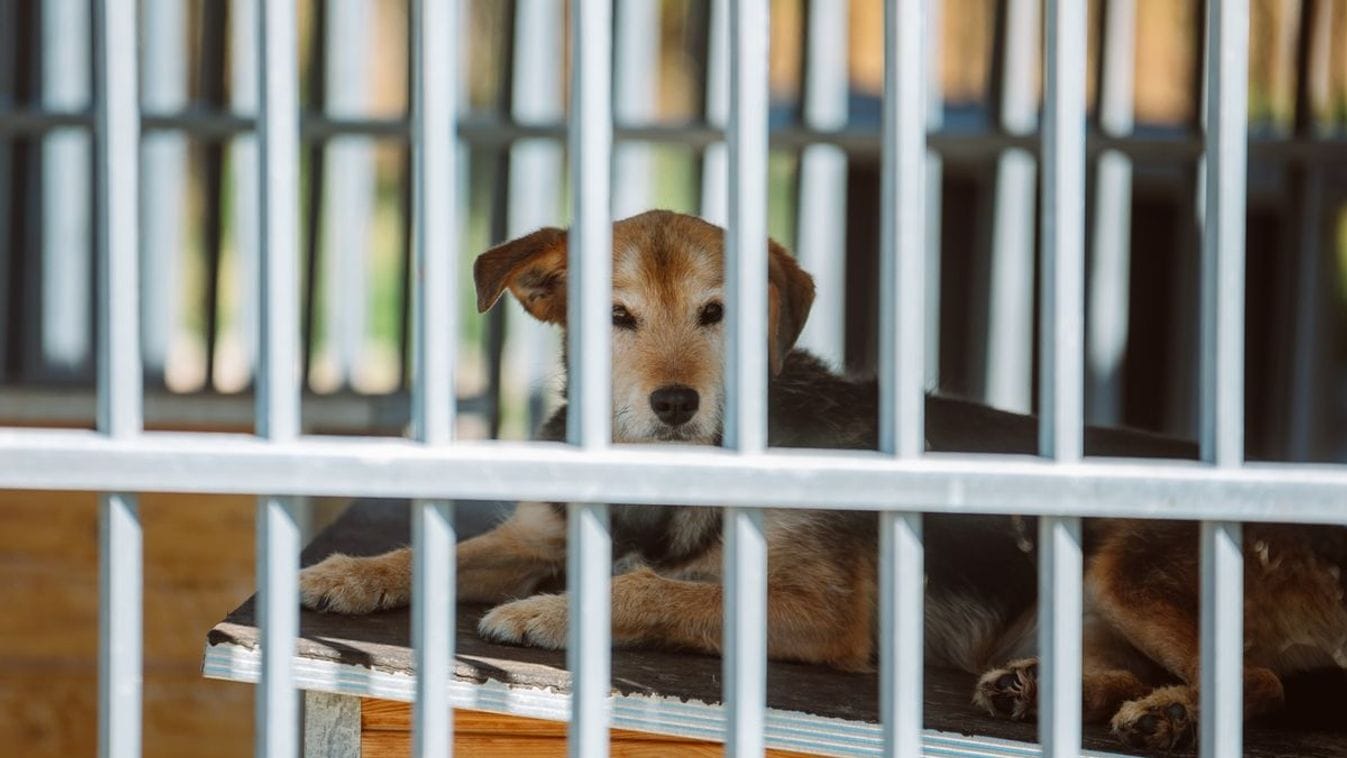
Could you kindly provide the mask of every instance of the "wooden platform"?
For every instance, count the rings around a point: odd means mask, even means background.
[[[768,669],[767,745],[784,750],[841,754],[873,753],[879,748],[876,675],[842,673],[822,667],[773,662]],[[350,617],[303,612],[296,673],[302,688],[392,700],[410,701],[414,683],[409,615],[405,610]],[[614,728],[716,741],[723,732],[720,659],[713,657],[650,651],[615,651],[612,663]],[[563,720],[567,717],[569,680],[564,653],[486,643],[475,635],[475,622],[485,608],[463,606],[458,614],[457,663],[450,701],[457,707],[534,718]],[[962,672],[928,668],[925,685],[925,716],[928,748],[950,754],[965,748],[980,755],[1024,755],[1025,744],[1035,741],[1035,725],[990,719],[969,705],[974,678]],[[1246,730],[1247,756],[1347,757],[1347,681],[1336,677],[1292,688],[1292,718],[1311,721],[1312,731],[1256,723]],[[306,566],[335,550],[352,554],[376,554],[408,541],[408,510],[403,503],[366,502],[352,508],[304,552]],[[207,677],[255,681],[259,656],[252,600],[247,601],[209,633],[204,664]],[[1093,751],[1124,752],[1102,729],[1086,727],[1085,747]],[[460,534],[482,529],[487,519],[462,505]]]

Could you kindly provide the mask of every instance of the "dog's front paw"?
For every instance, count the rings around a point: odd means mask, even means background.
[[[531,646],[556,650],[565,649],[568,623],[567,599],[565,595],[544,594],[506,603],[492,609],[479,621],[478,628],[479,635],[487,640],[500,643]]]
[[[343,614],[364,614],[383,609],[398,607],[407,604],[409,591],[405,577],[399,578],[376,558],[364,558],[335,554],[300,572],[300,597],[302,606],[315,610]]]
[[[1036,713],[1038,660],[1033,657],[1012,662],[1001,668],[990,670],[981,677],[975,689],[973,699],[975,704],[985,709],[992,716],[1022,720],[1033,717]]]
[[[1145,697],[1124,703],[1111,720],[1112,734],[1129,747],[1153,750],[1170,750],[1187,747],[1193,743],[1196,731],[1197,709],[1195,692],[1190,686],[1171,686],[1155,690]]]

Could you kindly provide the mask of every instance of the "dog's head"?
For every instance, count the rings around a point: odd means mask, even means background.
[[[613,295],[612,310],[613,438],[619,442],[674,441],[711,444],[720,434],[724,397],[724,230],[700,219],[667,211],[650,211],[613,224]],[[490,249],[476,259],[474,270],[479,312],[488,310],[507,288],[531,315],[545,322],[565,325],[567,313],[567,232],[556,228],[546,228]],[[777,374],[806,321],[814,295],[813,280],[779,244],[769,240],[769,359],[772,372]]]

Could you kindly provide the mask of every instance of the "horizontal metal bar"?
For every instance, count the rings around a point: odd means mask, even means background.
[[[410,410],[410,396],[406,392],[372,395],[344,391],[332,394],[303,393],[301,405],[302,423],[304,429],[359,430],[366,434],[379,429],[398,430],[408,421]],[[147,426],[194,426],[224,431],[232,427],[250,427],[254,419],[255,397],[251,392],[228,394],[213,392],[177,393],[160,389],[150,389],[144,395],[144,421]],[[90,424],[95,417],[96,396],[92,390],[77,388],[49,388],[6,384],[0,398],[0,424],[61,426]],[[481,395],[457,399],[456,405],[460,414],[479,415],[488,412],[487,398]]]
[[[1091,156],[1113,150],[1139,161],[1197,160],[1204,152],[1201,135],[1107,134],[1092,128],[1087,134],[1086,152]],[[1038,155],[1042,138],[1037,131],[1015,134],[951,130],[930,133],[927,147],[952,162],[984,160],[1011,148]],[[197,109],[173,113],[145,113],[140,118],[143,132],[182,130],[201,140],[224,140],[254,130],[255,122],[251,116]],[[792,126],[770,130],[769,145],[774,149],[797,150],[813,144],[833,144],[855,157],[878,158],[883,144],[878,128],[851,127],[837,130]],[[1277,138],[1258,135],[1249,137],[1248,152],[1252,159],[1304,162],[1347,161],[1347,136]],[[307,141],[324,140],[339,136],[365,136],[406,141],[409,129],[407,120],[399,118],[343,118],[308,112],[301,117],[301,137]],[[464,118],[458,125],[459,138],[473,146],[497,147],[534,139],[566,140],[565,123],[520,124],[496,119]],[[700,149],[725,140],[724,130],[697,122],[674,124],[614,124],[613,136],[616,141],[681,144]],[[36,136],[61,128],[91,126],[91,112],[62,112],[33,109],[0,109],[0,137]]]
[[[245,435],[148,432],[131,441],[112,441],[91,431],[0,429],[0,489],[86,490],[309,495],[633,503],[950,512],[1347,524],[1347,467],[1321,464],[1250,464],[1228,470],[1191,461],[1145,461],[1089,458],[1080,463],[1056,463],[1029,456],[929,454],[908,462],[873,452],[775,450],[757,455],[693,446],[621,446],[590,454],[559,443],[464,442],[447,449],[431,449],[406,439],[329,437],[269,442]]]

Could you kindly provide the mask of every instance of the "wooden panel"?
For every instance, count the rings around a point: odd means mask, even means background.
[[[10,610],[0,615],[0,732],[5,755],[44,756],[92,755],[96,741],[97,551],[97,497],[89,493],[0,492],[0,606]],[[253,498],[146,494],[140,502],[145,534],[145,611],[144,744],[146,756],[241,756],[251,751],[252,687],[201,678],[202,634],[228,609],[253,590]]]
[[[565,756],[567,723],[563,722],[460,709],[454,711],[455,749],[459,755],[482,756]],[[366,698],[361,700],[362,756],[407,756],[410,750],[411,705],[407,703]],[[675,754],[682,756],[720,756],[724,750],[719,743],[681,737],[618,729],[610,731],[613,755],[637,758]],[[768,750],[767,755],[779,758],[803,755],[795,752]]]

